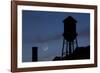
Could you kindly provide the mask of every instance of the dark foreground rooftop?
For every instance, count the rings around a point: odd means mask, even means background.
[[[90,59],[90,46],[85,46],[87,47],[77,47],[73,53],[69,55],[67,55],[63,57],[56,56],[53,60],[53,61],[62,60],[77,60],[86,59]]]

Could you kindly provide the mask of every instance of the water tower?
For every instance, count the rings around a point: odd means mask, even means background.
[[[76,47],[78,47],[77,39],[77,35],[78,35],[76,31],[76,25],[77,21],[71,16],[69,16],[63,20],[64,26],[63,40],[62,53],[62,58],[65,56],[72,54]]]

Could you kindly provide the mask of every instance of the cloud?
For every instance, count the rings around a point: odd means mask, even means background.
[[[43,43],[52,41],[62,39],[63,38],[61,33],[53,36],[45,37],[40,36],[34,37],[32,40],[32,37],[31,37],[27,39],[23,40],[23,43]]]

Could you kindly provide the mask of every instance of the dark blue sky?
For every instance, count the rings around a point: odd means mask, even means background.
[[[63,26],[64,27],[63,21],[66,17],[71,16],[75,19],[77,20],[77,25],[76,23],[77,27],[78,37],[78,42],[79,46],[86,46],[90,44],[90,14],[88,13],[79,13],[59,12],[55,12],[39,11],[35,11],[23,10],[22,13],[22,58],[23,62],[31,61],[32,54],[31,49],[32,51],[32,47],[36,46],[39,47],[38,50],[38,54],[39,58],[37,58],[41,61],[47,61],[51,60],[56,56],[60,56],[61,54],[62,46],[62,42],[63,38],[62,36],[64,28],[63,30]]]

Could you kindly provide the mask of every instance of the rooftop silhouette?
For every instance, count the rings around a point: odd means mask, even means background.
[[[69,55],[64,56],[63,58],[59,56],[54,57],[53,61],[62,60],[77,60],[86,59],[90,59],[90,46],[85,46],[87,47],[77,47],[73,53]]]

